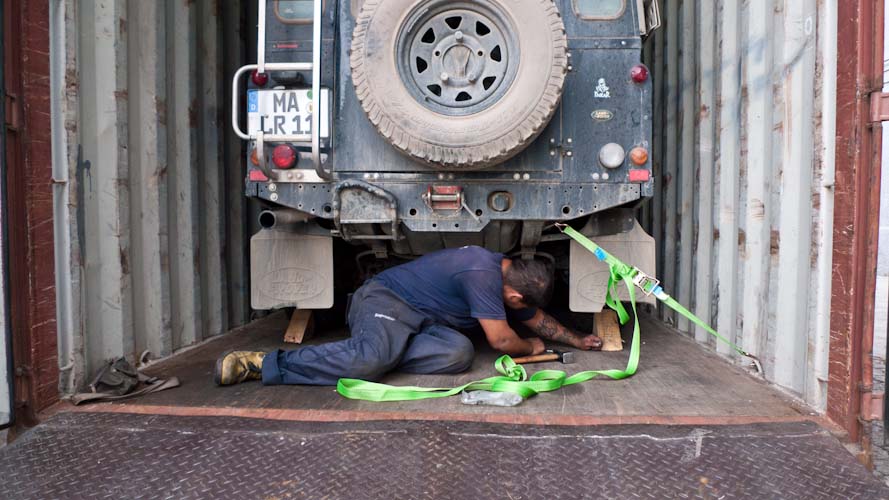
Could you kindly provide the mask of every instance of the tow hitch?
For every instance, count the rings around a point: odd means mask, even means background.
[[[447,215],[458,215],[460,211],[465,209],[470,216],[479,224],[482,220],[468,207],[462,187],[458,186],[429,186],[426,193],[422,195],[422,198],[429,209],[434,213],[442,211],[451,212]]]

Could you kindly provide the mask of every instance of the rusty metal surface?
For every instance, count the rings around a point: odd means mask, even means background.
[[[889,121],[889,93],[883,92],[876,92],[871,95],[871,111],[870,122],[880,122]]]
[[[4,79],[2,86],[7,115],[5,151],[7,166],[3,174],[7,176],[7,226],[9,242],[9,317],[13,335],[13,359],[17,373],[15,384],[17,413],[25,423],[35,413],[58,401],[57,387],[58,371],[56,340],[53,235],[51,229],[53,224],[51,175],[50,136],[47,119],[49,112],[49,70],[47,66],[49,39],[46,27],[48,3],[17,1],[4,2],[4,32],[3,49]]]
[[[843,55],[838,62],[837,85],[837,105],[844,110],[837,115],[836,200],[833,235],[834,239],[832,296],[830,333],[831,341],[827,412],[829,417],[844,427],[852,440],[858,440],[862,428],[858,417],[862,410],[862,398],[869,398],[872,387],[872,353],[877,247],[879,230],[880,158],[876,150],[879,127],[868,127],[870,91],[882,88],[882,44],[876,42],[882,35],[882,0],[857,0],[840,3],[839,10],[838,52]]]
[[[420,499],[511,498],[515,499],[650,498],[889,498],[889,489],[872,476],[834,439],[814,424],[777,424],[697,428],[629,426],[582,428],[515,426],[438,422],[315,424],[210,417],[198,418],[94,414],[60,414],[0,452],[0,498],[207,498]]]

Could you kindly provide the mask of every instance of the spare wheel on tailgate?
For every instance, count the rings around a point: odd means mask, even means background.
[[[502,162],[519,152],[541,132],[554,114],[561,96],[568,63],[566,34],[558,9],[552,0],[483,0],[479,1],[413,0],[367,0],[363,4],[354,29],[351,51],[352,78],[359,99],[368,117],[382,135],[400,151],[418,160],[447,169],[479,169]]]

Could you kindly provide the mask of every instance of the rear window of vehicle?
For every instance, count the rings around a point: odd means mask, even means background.
[[[573,7],[579,18],[591,20],[600,20],[615,19],[619,17],[624,13],[626,0],[573,0]]]
[[[275,14],[281,22],[296,24],[311,23],[313,15],[313,8],[314,2],[311,0],[279,0],[274,3],[274,8]]]

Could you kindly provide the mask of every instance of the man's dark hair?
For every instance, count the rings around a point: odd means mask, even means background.
[[[529,307],[544,307],[549,301],[553,291],[553,274],[549,265],[539,260],[532,260],[514,259],[504,275],[504,284],[513,288],[523,296],[522,302]]]

